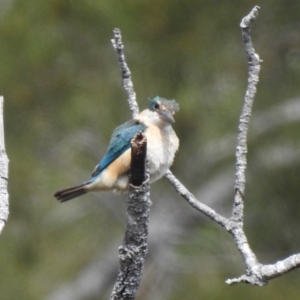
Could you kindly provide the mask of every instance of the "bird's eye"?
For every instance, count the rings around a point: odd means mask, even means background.
[[[158,109],[159,108],[159,104],[157,102],[154,106],[155,109]]]

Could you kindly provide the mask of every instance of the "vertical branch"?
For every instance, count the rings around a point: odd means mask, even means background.
[[[116,300],[120,299],[125,300],[131,300],[135,299],[135,295],[139,286],[142,275],[145,258],[148,251],[148,229],[150,209],[150,201],[149,197],[150,193],[149,182],[149,173],[147,169],[147,177],[145,172],[146,150],[147,142],[145,136],[141,133],[136,135],[132,142],[131,175],[131,183],[129,187],[128,196],[127,221],[124,239],[122,244],[119,248],[120,270],[119,268],[118,276],[111,295],[111,300]]]
[[[245,189],[245,173],[247,162],[246,158],[247,150],[247,135],[249,123],[252,111],[252,106],[256,90],[256,86],[259,80],[260,62],[259,56],[255,52],[250,35],[252,24],[258,14],[260,7],[255,6],[249,14],[242,19],[240,26],[242,30],[242,36],[248,62],[248,83],[244,101],[244,104],[240,118],[239,123],[236,152],[236,171],[235,194],[233,210],[233,220],[237,222],[243,222],[243,205]]]
[[[119,63],[121,71],[122,77],[122,83],[126,93],[129,106],[131,112],[133,116],[133,118],[138,115],[139,111],[139,109],[136,100],[136,94],[134,90],[133,85],[131,78],[131,73],[129,69],[125,60],[125,58],[123,50],[124,47],[122,41],[121,33],[120,29],[116,28],[114,30],[114,39],[111,40],[114,49],[117,53]]]
[[[145,161],[146,163],[147,147],[147,141],[145,136],[141,133],[136,135],[135,139],[133,139],[131,143],[132,145],[132,150],[131,171],[131,184],[134,186],[140,186],[146,179],[146,166]]]
[[[252,112],[252,107],[256,91],[256,86],[259,80],[260,63],[261,62],[253,47],[251,36],[251,30],[252,24],[258,15],[259,7],[255,6],[249,14],[242,19],[240,26],[242,30],[242,37],[248,63],[248,82],[241,115],[239,122],[237,142],[236,153],[236,170],[235,193],[234,202],[231,220],[232,222],[232,228],[229,230],[233,237],[237,247],[243,257],[245,262],[247,275],[240,278],[238,280],[254,284],[261,285],[267,284],[261,273],[261,264],[259,264],[255,254],[250,247],[243,229],[244,210],[245,178],[245,174],[247,163],[246,157],[247,151],[247,136],[250,119]],[[234,281],[228,280],[227,283],[231,283]]]
[[[1,234],[6,223],[8,218],[9,212],[9,204],[8,199],[9,197],[7,189],[8,177],[8,163],[9,161],[6,153],[5,146],[4,136],[3,105],[3,100],[4,102],[3,96],[0,96],[0,234]]]

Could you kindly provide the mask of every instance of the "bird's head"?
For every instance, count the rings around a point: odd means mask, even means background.
[[[169,123],[174,123],[175,121],[173,115],[177,112],[179,111],[179,104],[174,100],[168,100],[157,96],[150,101],[149,111],[156,112],[163,121]]]

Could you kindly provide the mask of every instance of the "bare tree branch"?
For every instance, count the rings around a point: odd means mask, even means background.
[[[248,62],[248,83],[245,97],[244,104],[240,118],[238,132],[238,141],[236,149],[236,171],[235,194],[232,215],[229,220],[223,217],[210,208],[198,201],[175,177],[169,170],[165,175],[167,178],[181,196],[187,200],[190,205],[200,211],[226,229],[232,236],[238,249],[244,260],[246,268],[246,274],[238,278],[229,279],[225,282],[229,284],[243,282],[254,285],[262,286],[268,283],[268,280],[282,275],[287,272],[300,267],[300,254],[293,255],[283,260],[270,265],[264,265],[259,263],[254,253],[250,247],[243,229],[244,210],[245,174],[247,163],[246,159],[247,149],[247,136],[250,118],[252,113],[252,106],[256,90],[256,86],[259,80],[260,65],[261,61],[259,57],[255,52],[250,35],[252,24],[258,15],[259,7],[255,6],[252,10],[242,21],[240,25],[242,32],[242,36]]]
[[[3,96],[0,96],[0,234],[1,234],[6,223],[8,218],[9,212],[9,197],[7,189],[8,177],[8,165],[9,161],[6,153],[5,146],[4,133],[3,110],[3,103],[4,101]]]
[[[193,207],[198,210],[217,223],[226,229],[229,230],[230,227],[229,220],[215,212],[214,210],[197,200],[194,195],[190,193],[180,181],[174,176],[170,170],[168,170],[165,175],[165,176],[173,186],[178,193],[179,194]]]
[[[259,56],[255,52],[250,34],[253,21],[257,18],[260,7],[255,6],[249,14],[245,17],[243,19],[240,25],[242,32],[242,36],[248,62],[248,83],[244,101],[244,104],[240,118],[239,123],[236,152],[236,171],[235,194],[232,215],[231,219],[234,225],[230,231],[233,237],[237,247],[243,256],[246,267],[247,274],[251,274],[253,280],[250,282],[253,284],[263,285],[265,283],[257,269],[259,266],[256,256],[250,248],[245,234],[243,230],[244,212],[244,196],[246,179],[245,178],[245,172],[247,164],[246,156],[247,152],[247,136],[250,119],[252,112],[252,106],[256,90],[256,86],[259,80],[260,62]]]
[[[134,299],[140,283],[145,258],[148,251],[148,229],[150,209],[150,199],[149,170],[145,168],[147,145],[146,137],[140,132],[132,141],[131,150],[132,148],[131,166],[130,170],[131,174],[131,178],[128,193],[127,222],[123,244],[119,249],[120,267],[119,273],[111,295],[111,299]],[[133,118],[138,115],[139,110],[131,78],[131,73],[127,65],[123,51],[124,48],[121,37],[121,31],[115,27],[114,32],[114,39],[111,40],[113,47],[117,53],[122,77],[123,86],[127,95],[127,99]]]
[[[146,179],[146,171],[145,167],[146,167],[145,161],[146,163],[147,147],[147,142],[146,138],[143,133],[138,133],[135,137],[131,142],[132,153],[131,166],[131,184],[134,186],[139,186],[143,184],[143,183]]]
[[[244,282],[261,286],[266,284],[268,280],[279,276],[295,268],[299,267],[300,263],[299,255],[294,255],[280,262],[270,265],[265,266],[259,263],[254,253],[250,247],[243,229],[244,210],[245,174],[247,163],[246,157],[247,151],[247,136],[250,119],[252,112],[252,106],[259,78],[260,64],[261,62],[253,47],[250,33],[253,21],[258,17],[259,7],[255,6],[252,10],[241,22],[242,36],[248,62],[248,84],[245,96],[244,104],[240,118],[238,133],[238,141],[236,149],[236,174],[234,203],[232,212],[232,216],[228,219],[222,216],[209,207],[200,202],[182,185],[170,171],[167,171],[165,175],[169,181],[180,195],[187,200],[190,205],[200,211],[223,227],[232,235],[236,245],[240,252],[244,260],[246,268],[246,275],[242,275],[240,278],[230,279],[226,281],[229,284]],[[131,78],[130,72],[127,66],[123,52],[123,45],[121,39],[121,34],[119,29],[114,29],[114,35],[113,46],[117,53],[122,74],[123,85],[127,94],[129,106],[134,117],[138,114],[138,108]],[[119,285],[125,282],[124,275],[125,277],[130,273],[128,270],[128,263],[132,258],[132,254],[137,253],[139,256],[141,251],[128,248],[123,246],[120,247],[121,270],[120,268],[118,279],[112,294],[111,299],[133,299],[141,277],[139,277],[137,285],[134,283],[134,288],[128,289]],[[146,223],[140,223],[140,226],[148,226],[148,218]],[[143,194],[141,197],[147,199],[147,195]],[[124,244],[126,243],[126,235],[125,233]],[[144,245],[147,245],[147,239]]]
[[[134,299],[141,280],[145,257],[148,251],[148,231],[150,208],[150,197],[149,172],[147,169],[147,178],[145,174],[146,148],[147,141],[143,133],[142,133],[136,135],[132,142],[131,173],[131,183],[129,186],[128,197],[127,222],[124,240],[122,244],[119,248],[120,267],[117,279],[112,292],[110,300],[118,300],[116,299],[129,300]],[[133,180],[140,185],[133,185]]]
[[[139,112],[139,109],[136,100],[136,94],[133,88],[133,84],[131,78],[131,73],[127,65],[123,51],[124,46],[123,46],[121,33],[120,29],[116,28],[114,30],[114,39],[111,40],[114,49],[117,53],[119,63],[121,71],[122,77],[122,83],[124,88],[127,95],[127,99],[131,113],[132,113],[133,117],[137,116]]]
[[[248,16],[243,19],[240,25],[242,29],[242,37],[248,61],[248,84],[245,96],[244,104],[240,118],[239,123],[236,152],[236,173],[235,196],[233,210],[233,220],[239,222],[243,222],[243,200],[245,188],[245,172],[246,168],[247,140],[247,136],[250,118],[252,113],[252,106],[256,90],[256,86],[259,80],[260,62],[259,56],[255,53],[250,35],[252,23],[258,15],[259,7],[255,6]]]

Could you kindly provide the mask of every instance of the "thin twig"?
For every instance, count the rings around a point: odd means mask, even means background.
[[[179,194],[193,207],[204,214],[211,219],[217,223],[221,226],[229,230],[230,228],[229,220],[226,218],[222,216],[212,209],[206,205],[197,200],[194,195],[190,193],[182,183],[174,176],[170,170],[168,170],[165,174],[165,176],[173,186],[177,192]]]
[[[120,29],[116,28],[114,30],[114,39],[111,40],[113,47],[117,54],[122,77],[122,83],[126,93],[129,106],[130,110],[132,114],[133,118],[139,114],[139,109],[136,100],[136,94],[134,90],[132,81],[131,77],[131,73],[129,69],[125,60],[124,52],[123,51],[124,47],[122,42],[122,38]]]

